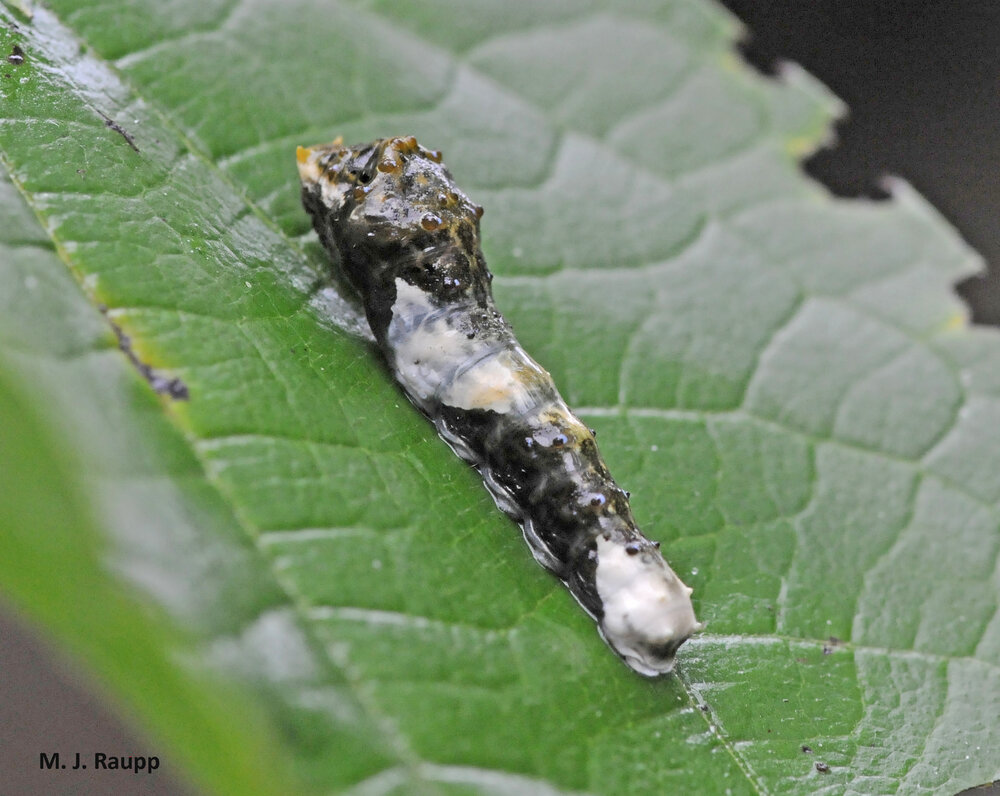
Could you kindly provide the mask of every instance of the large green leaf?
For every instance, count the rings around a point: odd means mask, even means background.
[[[30,20],[8,15],[0,47],[22,46],[27,60],[0,69],[0,153],[17,189],[0,191],[0,353],[37,397],[37,413],[69,444],[104,537],[103,570],[159,610],[141,638],[157,637],[191,706],[206,669],[224,673],[242,696],[215,703],[186,739],[128,679],[131,668],[91,653],[87,659],[209,788],[247,792],[236,778],[209,771],[197,752],[209,727],[258,724],[292,779],[272,788],[380,792],[950,792],[1000,775],[999,469],[1000,339],[968,328],[949,284],[978,263],[923,203],[903,186],[888,205],[834,201],[800,175],[794,159],[820,141],[836,103],[794,69],[777,85],[748,72],[731,52],[733,26],[714,8],[692,0],[612,2],[135,2],[120,8],[53,0]],[[613,473],[633,492],[636,515],[692,586],[707,632],[685,645],[676,677],[645,682],[617,662],[567,593],[541,570],[476,480],[398,393],[361,334],[353,299],[324,278],[325,260],[298,205],[294,145],[410,132],[444,153],[460,184],[485,207],[484,242],[502,309],[599,437]],[[53,593],[71,595],[80,612],[100,615],[102,600],[66,582],[19,578],[6,559],[0,572],[15,601],[81,649],[76,631],[43,608]],[[120,354],[95,304],[128,336],[135,355],[164,379],[181,378],[189,399],[154,398]],[[218,748],[247,748],[236,732]]]

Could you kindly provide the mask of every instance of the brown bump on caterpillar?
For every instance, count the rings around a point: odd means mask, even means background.
[[[420,222],[422,228],[427,231],[434,231],[440,228],[445,223],[439,216],[429,213],[423,215]]]
[[[401,171],[402,165],[394,150],[387,147],[377,165],[378,171],[384,173],[397,173]]]
[[[399,153],[408,155],[412,154],[418,150],[418,144],[417,139],[413,136],[405,136],[407,137],[397,138],[392,141]]]

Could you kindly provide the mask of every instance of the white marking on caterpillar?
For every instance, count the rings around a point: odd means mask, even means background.
[[[397,277],[395,281],[397,299],[392,306],[387,336],[393,356],[392,365],[397,379],[417,405],[425,409],[440,398],[445,385],[451,383],[458,368],[476,354],[482,347],[482,341],[470,341],[466,335],[454,327],[449,317],[436,309],[427,293]]]
[[[412,137],[385,139],[352,148],[336,143],[297,151],[304,204],[322,241],[360,293],[373,334],[403,391],[431,420],[456,453],[478,468],[497,505],[519,523],[535,558],[562,579],[578,602],[597,620],[602,636],[633,670],[650,677],[671,671],[677,648],[701,626],[694,617],[689,590],[672,571],[655,544],[642,535],[633,520],[627,494],[615,484],[599,454],[592,432],[566,407],[549,374],[523,350],[493,303],[489,273],[479,245],[480,209],[455,185],[437,153],[423,149]]]

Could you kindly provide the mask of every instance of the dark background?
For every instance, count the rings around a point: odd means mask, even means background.
[[[986,259],[989,275],[969,279],[957,286],[977,323],[1000,325],[1000,45],[1000,2],[987,0],[866,0],[857,3],[829,0],[721,0],[750,28],[741,48],[747,60],[763,72],[773,72],[776,59],[795,61],[833,90],[849,107],[849,116],[835,127],[840,141],[805,161],[805,170],[840,196],[884,197],[878,183],[887,173],[901,176],[917,188]]]
[[[0,795],[16,796],[194,796],[195,791],[179,781],[177,768],[166,751],[138,735],[109,706],[111,700],[72,666],[72,662],[33,634],[27,624],[16,618],[9,603],[0,600]],[[94,752],[118,755],[158,755],[161,768],[151,774],[116,771],[94,771],[91,767]],[[67,770],[40,770],[39,753],[60,752],[60,763],[67,765]],[[79,752],[89,770],[71,771],[75,752]]]
[[[749,61],[764,72],[773,72],[777,59],[796,61],[829,86],[850,108],[850,116],[836,127],[840,142],[808,159],[805,170],[840,196],[883,196],[878,181],[889,173],[911,181],[988,261],[990,275],[967,280],[958,287],[978,323],[1000,324],[1000,61],[1000,0],[902,0],[855,3],[830,0],[724,0],[724,4],[747,24],[749,32],[741,48]],[[8,607],[0,604],[0,703],[6,715],[0,739],[0,769],[5,793],[89,793],[109,793],[123,784],[75,777],[38,777],[36,747],[99,749],[128,753],[164,754],[130,735],[128,729],[104,707],[100,698],[41,643],[1,613]],[[165,770],[116,792],[174,794],[189,792],[170,776],[168,760]]]

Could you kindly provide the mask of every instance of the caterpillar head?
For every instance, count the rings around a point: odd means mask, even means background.
[[[421,147],[413,136],[380,139],[368,144],[345,147],[339,139],[328,145],[296,149],[304,203],[322,240],[327,247],[338,251],[349,276],[361,289],[369,285],[379,264],[422,251],[450,240],[462,240],[469,245],[478,239],[478,220],[483,211],[454,185],[451,176],[441,162],[441,153]]]

